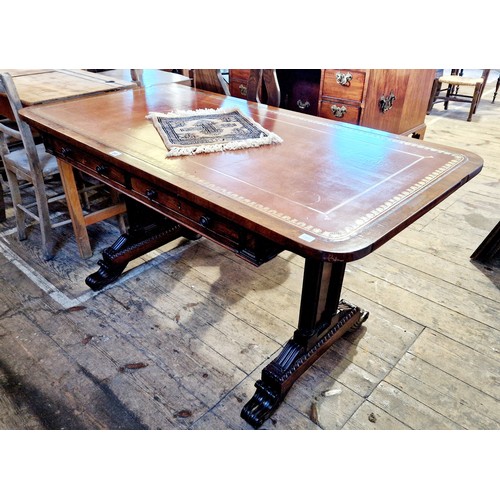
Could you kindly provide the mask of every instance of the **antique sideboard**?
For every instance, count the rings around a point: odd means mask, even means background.
[[[276,71],[281,91],[281,107],[295,111],[327,118],[345,123],[364,126],[397,134],[408,135],[423,139],[425,132],[425,118],[433,81],[435,77],[435,70],[431,69],[282,69]],[[236,97],[246,98],[246,87],[249,73],[249,69],[229,69],[229,83],[231,94]]]

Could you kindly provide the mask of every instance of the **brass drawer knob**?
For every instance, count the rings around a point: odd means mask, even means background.
[[[348,73],[343,73],[339,72],[337,73],[336,74],[336,80],[339,85],[346,86],[350,86],[350,83],[352,79],[353,78],[351,73],[347,72]]]
[[[149,188],[145,191],[145,196],[150,200],[152,201],[156,199],[158,195],[157,191],[155,189]]]
[[[338,118],[342,118],[347,113],[347,109],[344,105],[340,107],[336,105],[332,105],[331,108],[332,114],[333,112],[334,117]]]
[[[240,94],[244,96],[247,96],[247,86],[240,84],[239,87]]]

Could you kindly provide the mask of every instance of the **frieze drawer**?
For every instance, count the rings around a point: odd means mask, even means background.
[[[230,70],[229,86],[230,90],[230,94],[235,97],[246,99],[247,97],[248,84],[248,80],[250,75],[250,70],[246,69],[237,69],[235,70]]]
[[[365,72],[353,70],[337,69],[326,69],[324,73],[323,92],[322,90],[323,97],[332,97],[338,99],[346,99],[356,101],[361,101],[363,96],[363,92],[365,81]]]
[[[193,204],[176,194],[159,188],[140,179],[132,177],[131,182],[132,191],[150,202],[151,207],[157,206],[165,215],[170,216],[182,223],[184,219],[191,229],[205,235],[213,238],[227,245],[233,246],[239,241],[240,237],[238,227],[230,221],[203,208]]]
[[[67,161],[71,163],[76,163],[84,168],[85,171],[98,178],[102,177],[110,180],[122,186],[126,185],[124,172],[120,169],[111,164],[100,160],[91,155],[86,155],[81,151],[74,148],[70,145],[60,142],[51,140],[50,138],[44,138],[44,142],[46,146],[47,151],[59,158]]]
[[[360,106],[345,103],[344,101],[330,101],[322,100],[320,106],[319,115],[322,117],[351,124],[359,124],[360,114],[361,110]]]

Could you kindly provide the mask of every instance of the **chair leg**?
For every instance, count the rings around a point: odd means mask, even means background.
[[[2,222],[6,220],[5,200],[4,195],[3,182],[0,178],[0,222]]]
[[[471,105],[469,113],[467,120],[469,123],[472,119],[472,115],[476,112],[477,106],[479,102],[481,93],[481,88],[482,84],[481,83],[477,83],[475,87],[475,88]]]
[[[37,205],[41,238],[43,256],[45,260],[49,260],[53,258],[54,254],[53,248],[52,229],[47,197],[43,175],[41,171],[36,171],[34,174],[34,183],[35,196]]]
[[[475,93],[475,94],[477,97],[475,101],[474,109],[474,113],[476,113],[477,108],[480,102],[484,89],[484,84],[476,84]]]
[[[74,173],[73,168],[70,164],[58,159],[58,165],[66,197],[69,213],[71,218],[76,241],[81,257],[85,259],[92,256],[92,250],[82,209],[79,195]]]
[[[125,215],[124,214],[120,214],[118,215],[117,216],[117,221],[119,229],[121,233],[126,233],[128,229],[127,226],[125,219]],[[119,192],[113,189],[111,189],[111,191],[110,196],[113,204],[116,205],[120,203],[121,201]]]
[[[432,110],[437,97],[438,97],[441,90],[441,83],[437,80],[439,79],[435,79],[433,83],[433,85],[428,105],[427,114],[429,114]]]
[[[495,90],[493,96],[492,103],[494,103],[500,86],[500,75],[499,78],[497,80]]]
[[[86,185],[84,180],[80,171],[74,171],[75,179],[75,181],[79,189],[82,191],[80,196],[81,200],[81,204],[83,209],[89,211],[91,206],[88,193],[85,190]]]
[[[446,99],[444,102],[444,109],[447,110],[448,110],[449,98],[453,91],[453,86],[449,84],[446,92]]]
[[[15,173],[7,168],[5,170],[6,172],[11,195],[11,198],[14,210],[18,235],[19,240],[25,240],[27,236],[26,235],[26,214],[17,206],[22,203],[21,195],[19,187],[19,181]]]

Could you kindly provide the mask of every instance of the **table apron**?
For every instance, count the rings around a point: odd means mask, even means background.
[[[189,229],[211,240],[232,251],[246,261],[258,266],[272,259],[285,249],[282,246],[263,236],[223,216],[192,201],[185,196],[177,193],[172,189],[157,184],[88,153],[56,139],[51,136],[44,135],[44,141],[47,151],[81,171],[95,178],[129,197],[175,221]]]

